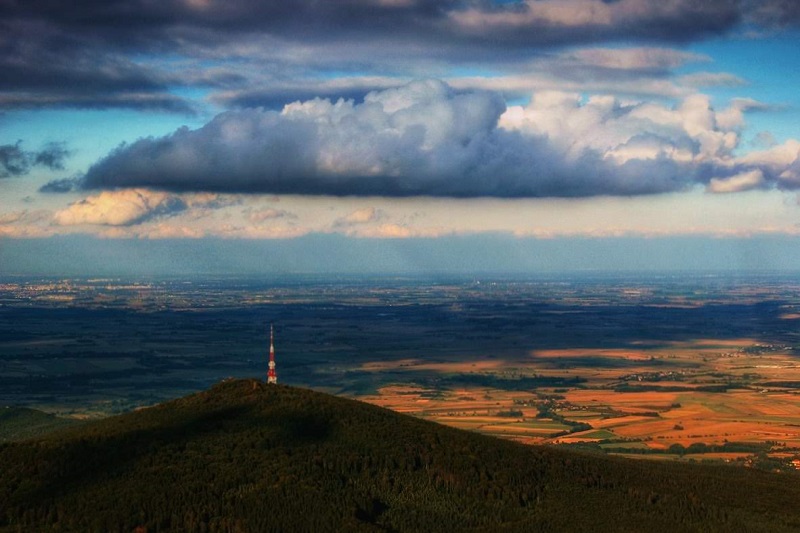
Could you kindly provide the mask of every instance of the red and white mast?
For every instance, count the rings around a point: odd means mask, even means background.
[[[269,369],[267,375],[267,383],[272,384],[277,384],[277,377],[275,368],[274,349],[274,338],[273,327],[271,323],[270,328],[270,332],[269,365]]]

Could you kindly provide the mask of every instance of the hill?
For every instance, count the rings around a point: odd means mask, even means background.
[[[27,442],[0,444],[0,531],[215,532],[278,531],[734,531],[768,532],[795,531],[800,527],[800,477],[725,467],[637,461],[576,453],[555,448],[530,447],[438,425],[370,405],[303,389],[240,380],[223,382],[210,390],[153,407],[64,430]]]
[[[15,441],[27,439],[42,435],[58,429],[82,423],[80,421],[71,419],[58,417],[54,415],[37,410],[23,407],[0,407],[0,442],[7,441]]]

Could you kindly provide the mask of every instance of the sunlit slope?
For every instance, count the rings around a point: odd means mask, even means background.
[[[230,380],[201,393],[150,408],[54,433],[35,441],[0,445],[0,531],[131,531],[140,526],[149,531],[649,531],[796,531],[800,526],[800,477],[764,473],[738,468],[656,463],[586,455],[549,448],[530,447],[433,424],[369,405],[304,389]]]

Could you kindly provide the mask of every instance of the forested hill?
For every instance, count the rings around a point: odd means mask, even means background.
[[[57,429],[82,423],[76,419],[62,418],[40,411],[23,407],[7,407],[0,407],[0,442],[22,440],[46,434]]]
[[[147,409],[56,432],[34,441],[0,444],[0,531],[196,532],[329,531],[752,531],[775,532],[800,530],[800,476],[774,474],[722,466],[698,466],[585,455],[558,449],[526,446],[433,424],[369,405],[304,389],[239,380],[221,383],[210,390]]]

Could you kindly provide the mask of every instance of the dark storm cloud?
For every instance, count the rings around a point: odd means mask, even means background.
[[[42,46],[46,43],[28,43],[22,38],[14,42],[8,38],[3,44],[0,66],[4,75],[0,79],[0,90],[6,91],[21,88],[34,91],[52,86],[52,78],[58,79],[66,91],[110,92],[129,91],[150,91],[164,88],[165,84],[144,68],[118,56],[101,55],[92,50],[69,48],[60,49],[55,46]]]
[[[443,0],[422,0],[407,2],[379,2],[367,0],[339,0],[335,2],[259,0],[203,1],[165,0],[157,2],[122,0],[80,0],[69,4],[56,1],[7,3],[0,7],[0,16],[7,19],[12,18],[45,21],[74,32],[78,30],[123,46],[157,46],[160,41],[167,40],[174,41],[207,30],[212,30],[230,34],[238,33],[265,32],[293,35],[304,40],[325,39],[332,33],[352,34],[362,32],[376,32],[390,28],[400,31],[441,17],[462,2]],[[171,29],[174,33],[165,36],[164,29]]]
[[[787,0],[752,1],[736,0],[673,0],[665,3],[646,0],[588,0],[566,4],[557,0],[499,3],[486,0],[342,0],[337,2],[257,0],[81,0],[75,1],[0,1],[0,108],[49,107],[128,108],[187,113],[192,111],[188,103],[170,93],[171,88],[193,86],[216,88],[238,86],[238,93],[217,98],[237,106],[277,104],[313,96],[304,91],[291,98],[277,90],[257,86],[253,73],[274,60],[318,71],[325,69],[359,71],[352,63],[362,63],[361,72],[383,68],[384,73],[407,75],[415,61],[439,61],[492,64],[528,59],[536,49],[611,41],[684,42],[724,33],[746,20],[785,25],[797,21],[797,8]],[[191,72],[211,67],[203,62],[218,63],[232,61],[240,72],[206,76]],[[359,97],[357,88],[313,94],[325,97]],[[184,60],[194,65],[166,63],[165,58]]]
[[[192,108],[188,103],[168,92],[168,88],[173,82],[169,75],[136,63],[120,54],[110,52],[88,34],[66,34],[63,30],[41,22],[12,20],[0,23],[0,108],[12,109],[53,107],[101,108],[116,107],[184,113],[192,113]]]
[[[60,170],[64,168],[63,163],[70,153],[62,143],[49,143],[41,151],[27,151],[22,148],[22,141],[12,144],[0,145],[0,178],[6,178],[26,175],[36,166],[46,167],[52,170]]]
[[[558,13],[560,2],[554,0],[508,3],[497,3],[486,0],[413,0],[406,1],[340,0],[336,2],[259,0],[203,1],[166,0],[158,2],[119,0],[85,0],[76,2],[15,2],[0,9],[3,18],[46,22],[74,34],[78,32],[120,47],[156,47],[175,44],[182,39],[214,40],[238,33],[266,33],[304,42],[334,42],[342,39],[371,38],[389,33],[428,41],[457,40],[547,45],[602,40],[621,37],[654,40],[682,41],[725,31],[741,19],[743,8],[737,0],[723,0],[654,2],[650,0],[621,0],[614,2],[588,0],[570,8],[581,10],[570,23]],[[522,21],[509,23],[500,19],[512,15]],[[583,16],[589,12],[601,13],[602,17]]]

